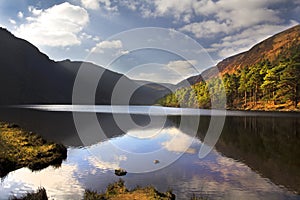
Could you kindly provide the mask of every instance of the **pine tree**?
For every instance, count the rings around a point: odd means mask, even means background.
[[[225,90],[227,100],[227,104],[230,108],[231,107],[233,106],[233,102],[234,100],[237,96],[238,83],[238,79],[236,75],[237,74],[233,74],[229,75],[227,72],[225,75],[224,73],[223,79]]]
[[[246,67],[242,69],[241,72],[239,84],[239,86],[238,90],[240,94],[244,94],[244,103],[246,107],[247,104],[247,93],[249,92],[248,77],[247,75],[248,71],[248,67]]]
[[[282,101],[290,100],[294,102],[295,109],[297,107],[299,97],[300,81],[300,63],[297,62],[292,60],[290,60],[285,63],[286,66],[280,75],[280,80],[278,86],[278,96]]]
[[[265,99],[270,100],[274,100],[275,95],[275,91],[278,80],[279,80],[278,75],[276,75],[275,70],[271,69],[268,69],[266,73],[264,78],[263,79],[264,81],[261,87],[264,92]]]
[[[247,75],[248,75],[248,82],[247,84],[252,88],[253,100],[255,103],[256,104],[258,99],[259,91],[259,87],[261,84],[263,79],[260,73],[261,69],[262,69],[262,65],[261,64],[257,64],[257,65],[252,66],[249,71]]]

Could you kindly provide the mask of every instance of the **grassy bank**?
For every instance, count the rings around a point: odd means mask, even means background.
[[[15,197],[12,197],[11,200],[48,200],[47,194],[45,189],[44,188],[40,188],[36,191],[38,192],[27,193],[29,194],[24,195],[24,196],[19,198]]]
[[[23,167],[27,167],[33,170],[39,170],[49,166],[50,165],[59,166],[66,157],[67,155],[67,149],[63,145],[50,142],[46,141],[41,137],[34,133],[26,131],[22,129],[17,125],[0,122],[0,177],[4,177],[6,175],[10,172]]]
[[[143,188],[138,187],[132,190],[128,190],[124,184],[124,181],[120,179],[119,181],[109,185],[108,186],[105,193],[98,193],[94,191],[86,190],[84,196],[84,200],[119,200],[117,199],[128,200],[136,199],[143,200],[173,200],[175,199],[175,195],[171,192],[162,193],[158,191],[153,187],[150,186]]]
[[[276,103],[273,101],[259,101],[257,102],[248,102],[246,105],[242,104],[238,107],[234,107],[229,109],[236,110],[242,110],[261,111],[272,111],[289,112],[300,112],[300,104],[299,102],[297,108],[295,108],[293,102],[289,101],[288,101],[284,103]]]
[[[98,193],[94,191],[88,190],[85,191],[83,199],[86,200],[120,200],[118,199],[127,200],[131,200],[135,199],[142,200],[175,200],[175,195],[170,191],[163,193],[157,191],[153,186],[143,187],[145,188],[137,187],[132,190],[127,189],[122,178],[119,181],[108,185],[107,190],[103,193]],[[11,197],[10,200],[48,200],[47,194],[45,188],[40,188],[35,192],[28,193],[22,197],[16,198],[18,197]],[[208,198],[194,195],[189,199],[194,200],[208,200]]]
[[[300,104],[299,102],[296,108],[291,100],[283,103],[271,101],[264,101],[250,102],[252,101],[246,103],[245,105],[244,102],[238,102],[233,106],[226,106],[226,110],[239,111],[264,111],[269,112],[267,111],[286,112],[300,112]],[[209,106],[204,107],[190,106],[185,104],[181,105],[178,103],[166,104],[163,102],[159,102],[161,103],[157,105],[168,107],[183,108],[192,108],[207,109],[211,109],[211,107]],[[217,109],[224,109],[224,107],[217,107]]]

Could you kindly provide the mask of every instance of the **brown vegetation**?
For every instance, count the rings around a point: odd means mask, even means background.
[[[18,127],[17,125],[0,122],[0,177],[4,177],[6,175],[10,172],[23,167],[27,167],[33,170],[39,170],[49,166],[50,165],[59,166],[66,157],[67,155],[67,149],[63,145],[50,142],[48,142],[36,134],[31,132],[28,132]]]
[[[173,200],[175,199],[175,195],[171,192],[169,191],[165,193],[158,192],[155,188],[150,186],[143,188],[138,187],[132,190],[128,190],[125,185],[123,180],[121,178],[119,181],[109,185],[108,186],[105,193],[101,193],[101,194],[94,191],[86,190],[84,196],[84,200],[120,200],[118,199],[127,200],[132,200],[136,199],[141,200]]]

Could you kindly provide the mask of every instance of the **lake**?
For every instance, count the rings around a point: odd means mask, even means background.
[[[12,107],[0,109],[0,120],[17,123],[22,127],[40,134],[46,139],[62,143],[68,147],[68,156],[59,168],[49,167],[42,170],[33,172],[25,167],[10,173],[2,179],[0,189],[0,199],[6,199],[13,194],[18,196],[34,190],[41,186],[46,189],[50,199],[82,199],[85,189],[104,191],[108,184],[120,179],[114,173],[114,169],[121,167],[127,170],[128,174],[122,178],[129,189],[138,186],[154,185],[160,192],[172,189],[178,199],[188,199],[194,194],[200,194],[206,196],[210,199],[300,199],[300,114],[294,113],[223,111],[217,111],[138,106],[127,107],[47,105],[49,106],[25,106],[21,108]],[[198,156],[200,148],[205,146],[203,142],[213,118],[222,124],[222,130],[217,142],[208,155],[202,158]],[[217,123],[212,125],[211,130],[216,130]],[[153,161],[159,159],[159,164]],[[92,123],[96,118],[97,124]]]

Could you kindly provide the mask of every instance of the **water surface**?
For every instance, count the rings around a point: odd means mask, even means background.
[[[130,108],[131,117],[141,128],[129,126],[120,128],[109,111],[107,106],[101,113],[102,106],[97,108],[97,117],[100,124],[107,137],[105,140],[96,140],[88,146],[83,145],[74,125],[72,113],[69,107],[61,107],[59,111],[56,106],[45,108],[1,108],[0,120],[14,122],[19,124],[27,129],[32,130],[51,140],[61,142],[68,146],[68,156],[60,168],[49,167],[37,172],[31,172],[28,168],[23,168],[10,173],[2,180],[0,188],[0,199],[6,199],[13,194],[18,196],[42,186],[46,188],[49,197],[56,199],[82,199],[83,193],[85,189],[104,191],[108,184],[119,179],[114,174],[114,169],[120,167],[134,169],[134,167],[148,169],[158,169],[150,172],[138,173],[132,172],[123,177],[127,186],[132,188],[138,185],[142,186],[151,185],[162,191],[172,188],[178,199],[188,199],[194,194],[203,194],[213,199],[300,199],[300,161],[299,114],[264,113],[258,112],[228,112],[222,133],[214,149],[205,158],[199,159],[198,152],[200,148],[211,118],[211,111],[173,109],[164,111],[172,115],[165,120],[164,115],[155,114],[150,117],[146,115],[149,111],[158,113],[165,108],[135,107]],[[186,117],[192,120],[201,116],[196,136],[188,124],[180,126],[181,118],[178,113],[186,113]],[[96,110],[90,108],[86,110],[77,106],[76,111],[83,115]],[[121,108],[124,112],[115,109],[115,114],[121,112],[120,116],[128,115],[128,108]],[[162,128],[160,123],[147,127],[154,119],[164,122]],[[222,117],[225,111],[219,111],[216,115]],[[159,158],[160,164],[154,164],[153,160]],[[168,164],[169,160],[174,158],[174,163]],[[86,134],[90,134],[87,123]],[[137,161],[134,155],[141,155]]]

